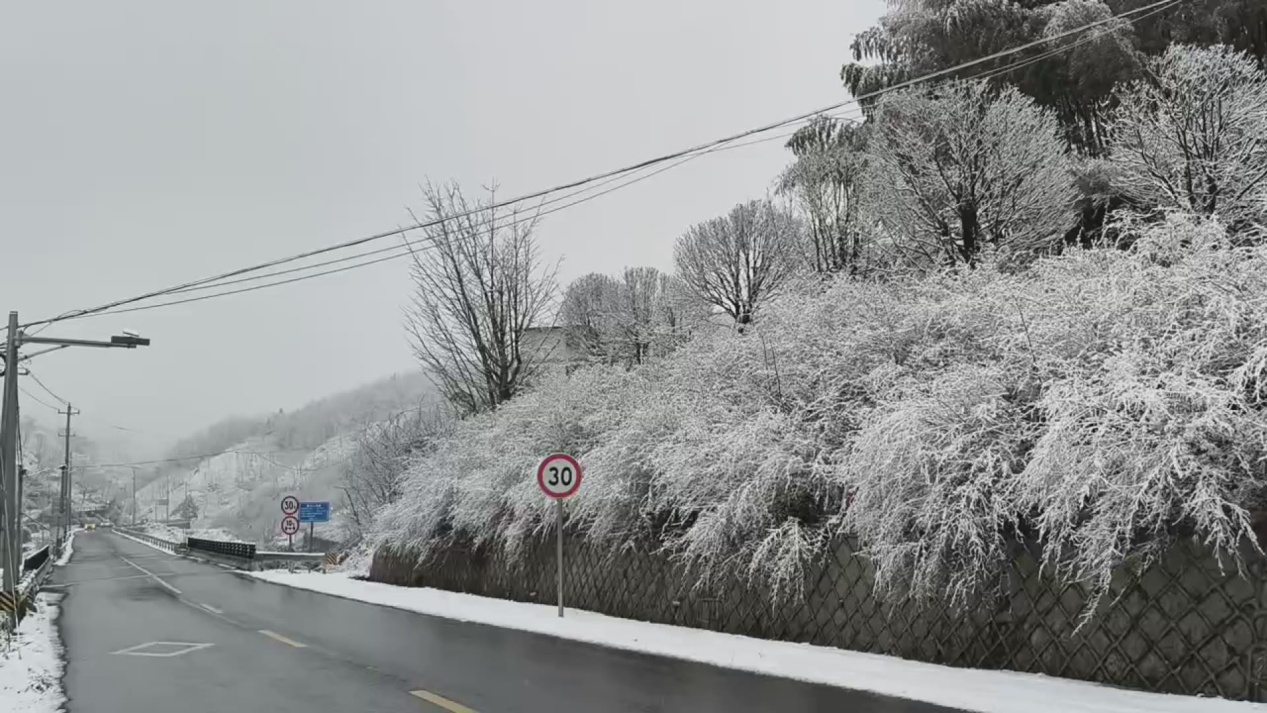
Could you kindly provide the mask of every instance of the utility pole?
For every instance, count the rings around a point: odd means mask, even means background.
[[[19,362],[34,356],[72,346],[132,349],[150,344],[150,340],[131,332],[113,336],[108,341],[29,336],[22,331],[17,311],[10,311],[4,346],[5,365],[0,423],[0,483],[3,487],[0,512],[0,559],[4,564],[4,575],[0,584],[5,594],[15,595],[21,550],[17,499],[20,478],[17,464],[18,388]],[[67,440],[67,461],[63,468],[63,520],[68,526],[69,472],[69,444]],[[51,347],[19,359],[19,348],[27,344],[42,344]],[[70,434],[68,412],[67,439]],[[72,411],[68,403],[67,412]]]
[[[62,473],[61,495],[62,499],[60,510],[62,514],[61,520],[62,536],[63,540],[68,537],[71,519],[72,502],[71,457],[71,447],[70,440],[72,436],[71,419],[73,415],[78,415],[80,412],[72,408],[71,403],[67,402],[66,411],[58,411],[58,415],[66,415],[66,426],[63,434],[64,438],[64,463]]]
[[[135,528],[137,521],[136,481],[136,469],[134,465],[132,468],[133,473],[132,484],[132,526]]]
[[[0,423],[0,472],[3,476],[3,505],[0,525],[4,529],[3,548],[3,593],[15,596],[18,576],[17,565],[20,537],[17,531],[17,483],[16,430],[18,423],[17,402],[18,354],[18,312],[9,312],[4,356],[5,362],[2,423]]]

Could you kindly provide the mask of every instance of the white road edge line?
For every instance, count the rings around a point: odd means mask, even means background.
[[[200,606],[210,612],[219,615],[223,615],[223,611],[207,604],[199,603],[199,607]]]
[[[178,589],[160,578],[156,575],[133,562],[127,558],[120,555],[121,559],[136,569],[149,576],[165,588],[177,595],[182,595],[182,591]]]
[[[259,630],[259,633],[278,641],[296,648],[306,648],[306,645],[277,633],[269,630]]]

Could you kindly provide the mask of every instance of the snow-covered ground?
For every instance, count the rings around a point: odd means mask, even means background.
[[[244,540],[225,528],[217,528],[201,529],[197,528],[186,530],[172,527],[162,524],[148,524],[144,526],[143,531],[150,536],[174,542],[182,541],[189,537],[234,542],[240,542]]]
[[[509,628],[811,682],[846,687],[984,713],[1244,713],[1267,710],[1267,705],[1132,691],[1077,681],[1022,673],[955,668],[831,648],[768,640],[623,619],[572,609],[560,620],[554,606],[521,603],[425,588],[407,588],[352,579],[347,573],[332,574],[267,571],[251,573],[261,580],[430,615]]]
[[[24,619],[15,636],[7,642],[0,638],[0,709],[6,713],[56,713],[64,703],[64,697],[60,684],[62,669],[61,645],[56,632],[55,621],[59,611],[57,603],[61,595],[39,594],[37,598],[37,609]]]
[[[64,566],[69,560],[73,553],[73,544],[76,533],[80,531],[78,529],[74,530],[71,530],[65,543],[63,550],[55,563],[56,566]]]

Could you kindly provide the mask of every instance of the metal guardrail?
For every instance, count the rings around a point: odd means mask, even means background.
[[[127,536],[145,543],[174,553],[182,551],[186,548],[186,543],[172,541],[150,535],[146,533],[132,530],[125,528],[116,527],[115,530],[124,534]]]
[[[26,564],[38,559],[38,564],[34,565],[32,573],[23,577],[15,596],[11,598],[6,594],[0,593],[0,633],[9,632],[13,629],[11,623],[14,616],[19,625],[25,615],[34,609],[35,596],[52,570],[56,560],[55,554],[61,553],[47,546],[26,559],[24,563],[24,571]]]
[[[254,560],[256,553],[256,544],[248,543],[211,540],[196,538],[187,538],[186,543],[190,550],[201,551],[246,560]]]
[[[329,563],[326,553],[271,551],[256,550],[256,544],[193,538],[188,538],[183,542],[174,542],[117,526],[115,530],[142,542],[179,554],[208,557],[244,568],[248,571],[298,565],[321,567]]]
[[[24,572],[40,569],[49,557],[51,550],[50,546],[46,545],[25,558],[23,565]]]
[[[314,553],[302,552],[270,551],[257,551],[254,558],[261,561],[265,560],[281,562],[293,562],[319,564],[323,564],[326,556],[325,553],[318,552]]]
[[[252,568],[257,570],[287,568],[298,565],[307,568],[321,568],[327,565],[327,557],[325,553],[292,552],[278,551],[257,551]]]

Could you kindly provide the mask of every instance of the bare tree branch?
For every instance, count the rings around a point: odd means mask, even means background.
[[[412,250],[414,291],[411,305],[406,309],[406,328],[415,355],[445,397],[462,415],[487,411],[512,398],[531,379],[536,365],[535,354],[525,353],[527,330],[543,321],[552,304],[556,293],[555,270],[541,267],[533,235],[538,221],[534,215],[526,219],[513,212],[503,215],[488,206],[494,202],[494,189],[490,189],[488,203],[470,202],[456,185],[428,185],[423,189],[428,221],[442,221],[426,229],[425,249]]]

